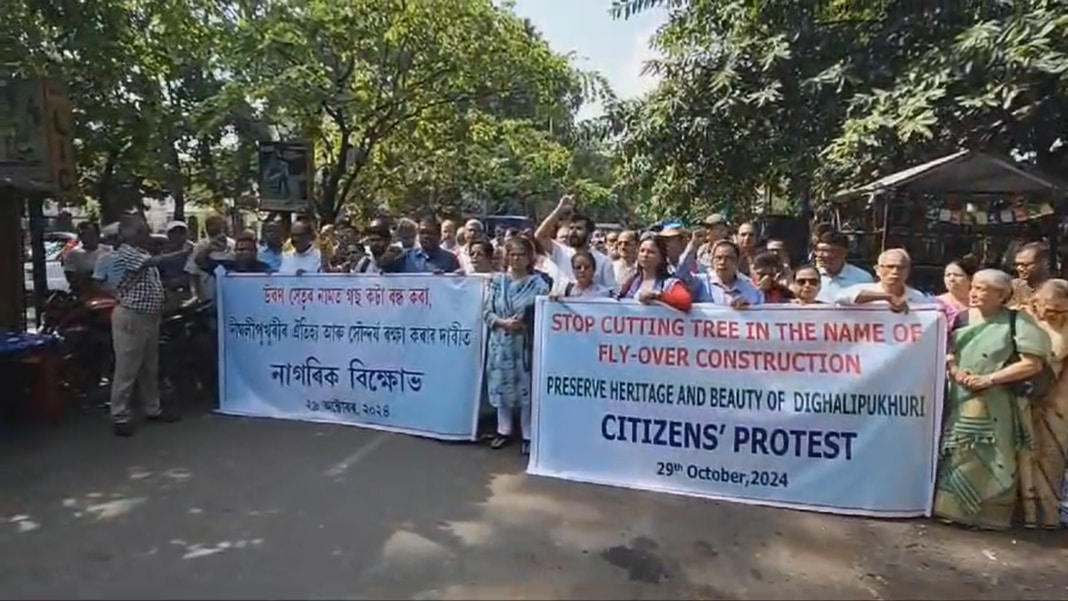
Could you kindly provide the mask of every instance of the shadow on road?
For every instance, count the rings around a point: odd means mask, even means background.
[[[347,427],[215,416],[191,405],[183,423],[146,427],[129,441],[111,438],[103,412],[88,410],[56,428],[32,427],[7,428],[0,449],[0,598],[36,598],[575,599],[855,599],[1008,598],[1063,599],[1068,592],[1066,536],[1062,533],[981,533],[940,526],[927,521],[874,521],[722,503],[529,477],[515,448],[495,452],[481,446],[456,445]]]

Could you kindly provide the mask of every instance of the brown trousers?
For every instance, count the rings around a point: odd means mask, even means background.
[[[159,378],[159,339],[160,315],[138,312],[119,306],[112,313],[112,332],[115,357],[114,373],[111,384],[110,408],[112,420],[116,422],[127,422],[131,416],[131,404],[136,390],[145,415],[157,415],[160,411]]]

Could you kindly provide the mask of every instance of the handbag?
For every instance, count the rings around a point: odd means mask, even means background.
[[[1055,376],[1048,362],[1043,358],[1042,365],[1042,370],[1029,378],[1008,384],[1008,389],[1017,396],[1027,398],[1035,402],[1043,401],[1052,388],[1055,382]],[[1010,365],[1020,360],[1020,355],[1016,346],[1016,327],[1019,311],[1010,309],[1010,338],[1014,349],[1005,365]]]

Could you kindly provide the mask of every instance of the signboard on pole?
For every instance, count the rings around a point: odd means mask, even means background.
[[[17,184],[46,181],[49,174],[49,150],[45,127],[47,110],[40,80],[0,80],[0,178],[11,180]]]
[[[55,80],[27,79],[0,80],[0,179],[10,180],[18,187],[51,190],[58,199],[75,192],[77,182],[73,162],[71,107],[63,85]]]
[[[58,80],[44,80],[43,85],[43,96],[46,109],[46,136],[49,152],[49,183],[52,187],[57,199],[66,199],[76,194],[77,182],[73,149],[73,129],[72,108],[65,87]]]
[[[260,142],[258,151],[260,206],[260,210],[302,213],[310,212],[314,168],[314,149],[310,143],[298,141],[294,142],[268,141]]]

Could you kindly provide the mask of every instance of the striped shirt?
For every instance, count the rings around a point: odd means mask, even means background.
[[[113,271],[120,275],[116,290],[116,294],[122,307],[139,313],[154,314],[161,312],[164,304],[164,290],[157,267],[153,266],[142,268],[147,260],[151,258],[150,254],[129,244],[123,244],[112,253]]]

